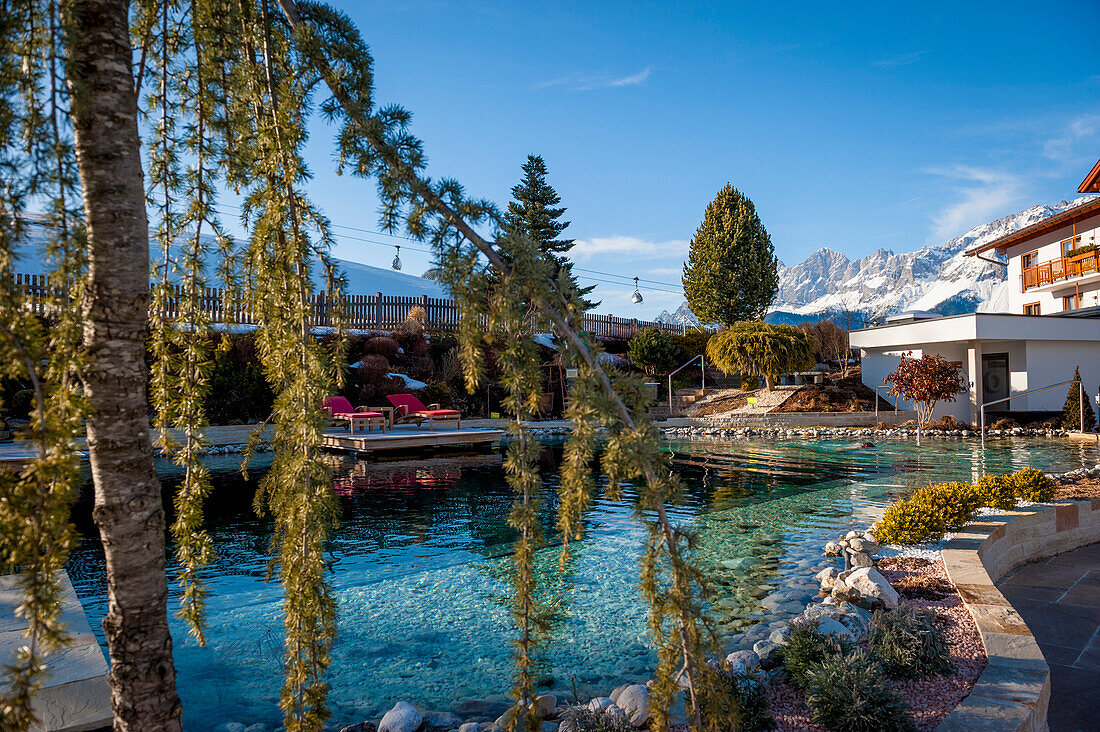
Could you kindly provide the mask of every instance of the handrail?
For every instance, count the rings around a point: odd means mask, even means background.
[[[693,363],[696,359],[700,360],[700,364],[702,380],[702,388],[705,389],[705,360],[703,355],[700,354],[693,357],[673,371],[668,374],[668,400],[670,415],[673,407],[672,398],[672,377],[677,373]]]
[[[1070,257],[1064,256],[1038,263],[1021,270],[1022,290],[1053,283],[1059,281],[1083,276],[1091,272],[1100,271],[1100,250],[1093,249]]]
[[[1075,379],[1071,379],[1050,385],[1021,392],[1011,396],[984,403],[980,405],[980,420],[981,446],[984,451],[985,445],[985,407],[1007,402],[1020,397],[1074,383],[1078,384],[1079,390],[1080,428],[1084,433],[1084,405],[1085,393],[1083,385],[1083,380]]]
[[[880,385],[875,387],[875,414],[876,420],[879,415],[879,390],[884,389],[888,390],[893,387],[886,385]],[[898,409],[898,399],[895,395],[894,404],[894,411],[896,416]]]

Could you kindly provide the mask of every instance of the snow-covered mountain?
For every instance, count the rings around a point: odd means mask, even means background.
[[[876,318],[909,309],[926,310],[947,315],[979,311],[992,312],[1003,311],[1007,303],[1006,268],[963,255],[968,248],[996,239],[1089,200],[1084,197],[1051,205],[1039,205],[974,228],[942,244],[925,246],[915,252],[901,253],[880,249],[855,261],[829,248],[818,249],[796,266],[779,266],[779,292],[767,320],[781,322],[796,322],[815,318],[830,310],[859,311],[866,318]],[[693,317],[686,302],[673,313],[663,312],[657,320],[678,323]]]
[[[336,263],[346,277],[346,293],[357,295],[373,295],[380,292],[384,295],[395,297],[419,297],[423,295],[433,298],[448,298],[447,290],[441,283],[411,274],[337,258]],[[23,214],[21,216],[27,224],[24,230],[25,234],[16,251],[16,271],[21,274],[35,275],[47,273],[43,255],[50,230],[38,222],[39,218],[33,215]],[[210,286],[220,286],[213,274],[216,268],[217,254],[211,254],[207,264],[208,282]],[[325,287],[323,269],[317,263],[313,268],[314,286],[320,289]],[[156,245],[150,244],[153,258],[160,259],[160,251]],[[208,236],[210,251],[216,252],[216,242]],[[173,256],[179,256],[178,247],[174,247]]]

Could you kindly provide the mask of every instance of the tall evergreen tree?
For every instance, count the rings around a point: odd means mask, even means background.
[[[504,227],[508,232],[525,234],[538,244],[540,250],[551,257],[561,266],[567,266],[566,254],[575,245],[575,240],[558,238],[572,222],[560,220],[566,211],[566,207],[558,207],[562,199],[546,180],[548,172],[544,159],[537,155],[529,155],[522,168],[524,176],[521,182],[512,188],[513,201],[509,203]]]
[[[576,240],[559,238],[571,222],[560,220],[568,209],[559,206],[561,198],[547,180],[548,168],[540,155],[529,155],[527,161],[522,167],[524,176],[520,183],[512,188],[513,197],[503,218],[502,230],[505,235],[500,242],[506,261],[514,261],[508,252],[507,235],[526,235],[537,245],[538,251],[556,265],[555,278],[565,275],[572,277],[572,264],[567,255],[574,245]],[[579,288],[582,297],[591,292],[594,286]],[[585,309],[589,309],[598,304],[582,299]]]
[[[703,220],[690,244],[689,258],[684,267],[682,280],[687,301],[692,311],[702,322],[729,325],[739,321],[762,320],[778,290],[777,261],[770,238],[751,201],[728,182],[708,206]]]
[[[1082,409],[1081,396],[1080,377],[1079,366],[1075,369],[1074,382],[1070,386],[1063,409],[1062,424],[1064,429],[1077,431],[1081,426]],[[1083,407],[1084,427],[1086,431],[1092,430],[1096,422],[1096,418],[1087,389],[1085,389],[1085,396]]]

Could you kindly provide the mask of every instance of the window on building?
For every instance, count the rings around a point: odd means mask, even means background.
[[[1068,295],[1063,297],[1063,310],[1065,311],[1074,310],[1078,308],[1077,301],[1077,295]]]
[[[1022,257],[1022,269],[1028,269],[1034,267],[1037,263],[1038,251],[1024,254]]]
[[[1062,242],[1062,248],[1063,256],[1067,256],[1070,251],[1080,246],[1081,240],[1081,236],[1072,237]]]
[[[1041,313],[1040,303],[1036,302],[1035,303],[1025,304],[1024,307],[1024,315],[1040,315]]]

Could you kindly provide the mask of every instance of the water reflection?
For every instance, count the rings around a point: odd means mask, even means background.
[[[337,722],[346,723],[377,715],[397,700],[412,698],[437,709],[504,691],[510,674],[509,550],[515,536],[506,519],[514,496],[504,480],[500,453],[382,462],[331,459],[341,518],[330,540],[333,588],[339,603],[339,637],[334,647],[331,700]],[[845,443],[822,441],[742,441],[731,444],[670,442],[673,469],[684,479],[686,497],[673,516],[693,526],[699,538],[697,559],[715,592],[714,618],[733,643],[766,629],[766,623],[798,610],[813,591],[812,570],[821,563],[820,543],[847,528],[867,525],[896,496],[931,480],[971,479],[978,464],[993,473],[1027,465],[1062,470],[1097,462],[1096,448],[1055,442],[1006,440],[993,444],[983,458],[971,442],[890,443],[853,453]],[[210,587],[208,646],[200,649],[187,641],[184,627],[173,618],[177,666],[188,729],[205,730],[227,720],[276,723],[282,636],[279,586],[264,582],[270,555],[271,524],[252,512],[254,488],[269,463],[257,462],[248,481],[237,472],[234,457],[210,458],[214,490],[207,504],[207,528],[216,543],[217,559],[203,574]],[[587,539],[573,546],[573,560],[561,570],[555,528],[556,497],[562,454],[560,441],[550,441],[539,460],[544,480],[542,521],[549,543],[538,555],[544,599],[558,603],[551,646],[539,667],[543,685],[567,692],[571,677],[605,691],[619,683],[646,679],[655,660],[648,644],[645,607],[639,597],[637,567],[645,532],[633,515],[634,491],[627,485],[622,504],[599,499],[586,519]],[[91,490],[86,486],[73,516],[84,539],[69,564],[70,575],[97,631],[106,608],[103,558],[91,521]],[[171,464],[161,464],[167,511],[179,473]]]

